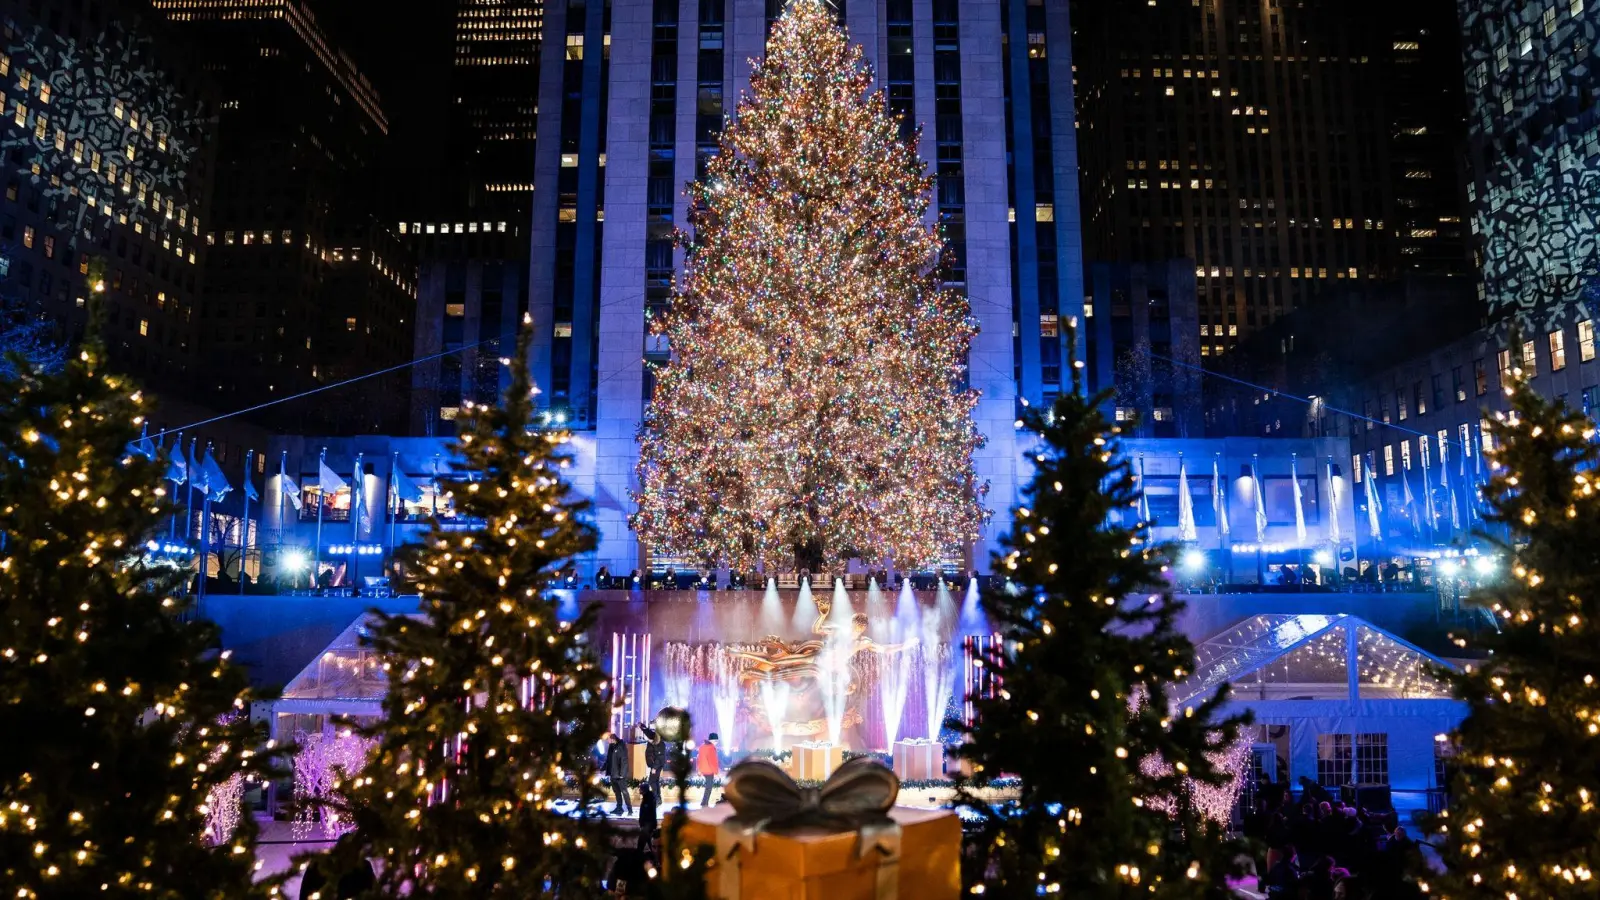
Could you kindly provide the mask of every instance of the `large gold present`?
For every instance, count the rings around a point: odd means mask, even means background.
[[[826,781],[843,762],[843,748],[826,742],[799,742],[792,747],[791,755],[790,774],[797,780],[807,780]]]
[[[745,761],[731,771],[727,792],[730,803],[693,812],[678,836],[680,847],[669,849],[669,859],[707,845],[715,851],[706,884],[710,900],[956,900],[960,894],[959,862],[961,834],[959,819],[949,811],[891,807],[899,785],[892,772],[870,757],[850,759],[821,790],[800,789],[775,764]]]
[[[645,750],[648,744],[643,742],[629,744],[630,758],[630,776],[635,779],[647,779],[649,775],[649,770],[645,760]]]
[[[943,762],[944,748],[939,742],[922,738],[897,741],[893,747],[893,771],[903,781],[937,780],[945,777]]]

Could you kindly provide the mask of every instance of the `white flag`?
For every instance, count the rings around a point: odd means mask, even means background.
[[[1213,465],[1212,498],[1213,507],[1216,514],[1216,519],[1219,537],[1227,538],[1231,532],[1228,519],[1228,495],[1226,486],[1221,478],[1218,462],[1214,459]]]
[[[286,451],[280,458],[280,494],[282,498],[288,500],[297,512],[302,509],[303,503],[301,496],[301,490],[298,484],[286,474]]]
[[[1336,549],[1342,540],[1340,516],[1340,506],[1337,491],[1337,482],[1333,473],[1333,464],[1331,458],[1327,465],[1330,501],[1329,536]]]
[[[1179,541],[1196,541],[1197,537],[1192,497],[1190,495],[1185,464],[1180,456],[1180,469],[1178,485],[1179,495]]]
[[[1293,493],[1296,535],[1297,543],[1303,547],[1307,537],[1304,509],[1303,494],[1298,477],[1297,464],[1297,459],[1291,456],[1291,477]]]

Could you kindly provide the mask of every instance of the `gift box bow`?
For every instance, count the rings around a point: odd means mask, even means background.
[[[731,768],[724,793],[735,811],[717,829],[717,860],[721,870],[721,895],[729,900],[739,900],[741,857],[755,852],[756,837],[763,832],[782,833],[799,829],[821,829],[828,833],[857,833],[855,859],[878,853],[877,890],[878,900],[896,900],[898,883],[894,864],[900,855],[900,827],[889,815],[899,791],[899,779],[893,772],[871,757],[856,757],[844,762],[820,788],[800,786],[776,764],[766,759],[748,759]]]

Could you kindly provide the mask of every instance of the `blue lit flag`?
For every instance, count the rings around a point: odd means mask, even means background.
[[[1376,483],[1376,469],[1374,463],[1375,456],[1369,452],[1367,463],[1367,469],[1365,482],[1366,492],[1367,511],[1370,533],[1373,538],[1378,539],[1382,537],[1380,518],[1382,510]]]
[[[1258,472],[1256,463],[1253,459],[1251,467],[1255,508],[1255,519],[1257,543],[1264,543],[1265,532],[1268,522],[1264,501],[1263,486]]]
[[[1184,541],[1197,541],[1197,535],[1192,496],[1190,496],[1185,464],[1180,454],[1179,491],[1179,540]]]
[[[286,451],[280,456],[280,496],[289,501],[297,512],[303,507],[300,486],[286,474]]]
[[[325,459],[321,459],[319,463],[318,487],[323,494],[332,494],[347,488],[348,484],[330,468],[326,464]]]
[[[1220,537],[1225,538],[1229,536],[1230,532],[1227,509],[1227,499],[1226,486],[1220,477],[1219,462],[1215,458],[1213,464],[1212,497],[1213,508],[1216,514],[1218,532]]]
[[[165,478],[176,485],[186,483],[188,476],[189,468],[182,449],[182,436],[180,432],[169,454],[169,466]]]
[[[197,478],[198,484],[205,490],[212,500],[219,501],[233,488],[218,464],[209,445],[200,467],[200,473]]]
[[[147,435],[147,425],[141,424],[141,438],[126,445],[126,451],[131,455],[138,455],[154,461],[158,455],[158,450],[152,440]]]
[[[247,451],[245,460],[243,488],[246,499],[252,501],[259,501],[260,497],[253,484],[250,473],[250,465],[254,454],[253,451]]]
[[[391,477],[391,490],[401,501],[414,504],[422,501],[425,495],[421,487],[414,481],[395,467]]]
[[[1296,535],[1297,543],[1303,546],[1307,538],[1307,534],[1304,510],[1303,494],[1298,476],[1297,463],[1297,457],[1291,455],[1291,478],[1293,493]]]

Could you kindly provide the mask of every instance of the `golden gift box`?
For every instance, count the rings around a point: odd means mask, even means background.
[[[942,780],[945,776],[943,765],[944,747],[939,742],[923,738],[897,741],[894,745],[892,756],[894,774],[903,781]]]
[[[843,748],[826,742],[800,742],[792,746],[789,772],[797,780],[826,781],[843,762]]]
[[[736,813],[727,803],[693,812],[678,837],[686,850],[705,844],[718,849],[718,856],[707,876],[708,897],[712,900],[956,900],[960,894],[960,822],[954,812],[893,807],[888,814],[899,831],[891,847],[880,841],[863,849],[864,834],[858,830],[834,831],[821,827],[804,827],[779,834],[764,832],[742,845],[721,834],[725,821]]]

